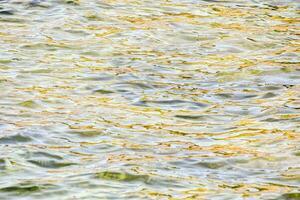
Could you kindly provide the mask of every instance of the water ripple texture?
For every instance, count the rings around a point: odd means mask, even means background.
[[[300,200],[300,57],[299,16],[300,2],[296,0],[155,0],[0,0],[0,199],[7,200],[142,200],[242,200]]]

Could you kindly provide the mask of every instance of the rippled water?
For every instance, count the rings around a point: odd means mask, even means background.
[[[81,200],[108,199],[156,199],[161,200],[224,199],[300,199],[300,115],[299,14],[300,2],[296,0],[202,0],[164,0],[148,1],[126,0],[10,0],[0,0],[0,199],[32,200],[37,199]]]

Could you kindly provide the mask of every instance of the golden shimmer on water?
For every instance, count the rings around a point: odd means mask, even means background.
[[[241,200],[270,199],[300,200],[300,73],[299,2],[290,0],[158,0],[154,1],[114,0],[0,0],[0,199],[9,200],[75,200],[122,199],[138,200],[142,199],[173,200]]]

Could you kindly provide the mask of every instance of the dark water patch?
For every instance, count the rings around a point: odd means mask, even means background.
[[[264,122],[276,122],[285,121],[283,119],[269,118],[262,120]]]
[[[172,135],[183,136],[192,135],[193,133],[186,132],[182,131],[172,130],[168,130],[168,133]]]
[[[4,170],[6,167],[6,163],[5,159],[1,159],[0,157],[0,170]]]
[[[204,120],[208,117],[206,116],[202,116],[198,115],[198,116],[193,115],[195,116],[191,115],[177,115],[173,116],[175,117],[188,120]]]
[[[43,190],[49,188],[53,186],[50,184],[46,184],[38,185],[31,183],[20,183],[18,184],[6,187],[0,188],[0,192],[13,193],[11,194],[20,195],[27,195],[35,193],[38,193]]]
[[[1,10],[0,8],[0,15],[14,15],[14,11],[12,10]]]
[[[64,158],[58,155],[52,154],[47,152],[43,152],[39,151],[41,152],[33,152],[29,154],[30,157],[35,158],[48,158],[60,160],[64,160],[62,159]]]
[[[51,51],[57,51],[62,49],[65,50],[75,50],[79,48],[70,44],[65,44],[49,43],[29,43],[31,44],[26,44],[21,46],[21,48],[29,50],[36,50],[41,49]]]
[[[32,0],[28,2],[26,2],[26,6],[30,8],[35,8],[33,7],[40,8],[50,8],[54,5],[52,4],[51,3],[44,0]]]
[[[130,83],[130,85],[141,88],[142,89],[153,89],[153,86],[152,85],[143,83],[137,83],[139,82],[135,83]]]
[[[255,106],[249,107],[251,106],[243,107],[231,106],[227,106],[224,110],[225,113],[233,114],[244,115],[257,115],[262,114],[262,108],[258,107],[253,107]]]
[[[173,161],[168,162],[169,165],[170,163],[170,165],[178,167],[178,168],[183,167],[192,167],[199,161],[196,159],[188,158],[184,158],[184,159]]]
[[[31,142],[32,140],[32,138],[26,135],[18,134],[14,134],[16,135],[5,136],[0,138],[0,144],[13,144],[22,143]]]
[[[295,151],[294,155],[299,156],[300,156],[300,151],[296,152]]]
[[[291,101],[287,103],[284,104],[284,106],[289,108],[296,109],[298,109],[296,110],[300,109],[300,100],[297,101],[296,99],[295,101]]]
[[[243,100],[257,97],[259,95],[251,94],[238,94],[234,96],[234,100]]]
[[[227,115],[213,115],[203,114],[201,115],[175,115],[174,117],[187,120],[198,121],[209,121],[213,122],[220,121],[229,121],[233,118],[231,116]]]
[[[67,4],[74,5],[78,6],[79,4],[80,6],[80,1],[78,0],[65,0],[61,1]]]
[[[0,16],[0,22],[15,23],[19,23],[17,24],[22,23],[26,23],[27,21],[25,19],[13,17],[14,16],[10,17],[6,16],[8,17],[6,17]]]
[[[226,162],[218,161],[220,162],[216,161],[200,161],[202,162],[198,162],[196,165],[206,168],[211,169],[218,169],[226,166],[227,164]]]
[[[259,88],[266,91],[273,90],[279,90],[283,89],[283,87],[275,85],[269,85]]]
[[[116,181],[123,181],[128,182],[137,181],[141,181],[146,183],[147,182],[151,179],[150,178],[148,175],[138,175],[130,173],[124,172],[123,172],[106,171],[102,172],[96,173],[96,178],[109,180]]]
[[[87,32],[79,30],[66,30],[64,31],[75,35],[81,36],[85,36],[89,35]]]
[[[22,73],[39,74],[45,74],[53,72],[53,70],[51,69],[37,69],[36,70],[24,71]]]
[[[287,194],[283,194],[278,200],[280,199],[287,200],[299,200],[300,198],[300,193],[285,193]]]
[[[27,100],[29,101],[24,101],[18,104],[19,105],[23,107],[30,108],[34,108],[38,107],[38,105],[35,101],[31,100]]]
[[[147,185],[151,185],[153,187],[163,187],[161,186],[168,187],[174,187],[178,188],[182,187],[182,184],[175,179],[171,178],[163,177],[150,177],[150,175],[141,175],[130,173],[125,172],[107,171],[103,171],[105,172],[96,173],[95,177],[98,179],[102,179],[104,180],[122,182],[136,184],[137,182],[141,182]]]
[[[40,191],[42,187],[36,186],[32,185],[34,186],[13,186],[2,188],[0,190],[2,192],[12,192],[20,194],[26,193],[30,193]]]
[[[183,108],[184,106],[188,106],[189,108],[196,109],[201,108],[205,108],[209,105],[207,104],[196,102],[187,101],[181,100],[162,100],[160,101],[140,101],[141,104],[148,105],[159,105],[165,107],[163,106],[178,108]]]
[[[120,83],[116,84],[117,89],[118,88],[122,87],[120,88],[137,89],[144,89],[142,90],[152,89],[154,88],[151,84],[139,82],[123,82],[125,83]]]
[[[291,88],[295,86],[296,85],[288,84],[283,84],[283,87],[287,88]]]
[[[12,60],[8,59],[0,59],[0,64],[7,64],[13,62]]]
[[[257,97],[259,95],[253,94],[242,94],[244,93],[238,94],[236,94],[232,93],[234,94],[226,93],[222,93],[220,94],[216,94],[216,96],[222,98],[222,99],[226,98],[224,99],[239,100],[243,100]]]
[[[183,167],[187,168],[185,167],[196,169],[202,168],[207,169],[211,169],[213,170],[222,168],[228,165],[229,164],[225,161],[211,160],[205,160],[207,159],[201,160],[200,161],[197,159],[188,158],[183,160],[173,161],[172,161],[168,163],[179,168]]]
[[[89,80],[94,81],[106,81],[114,79],[114,77],[112,75],[108,74],[102,74],[96,75],[93,73],[87,73],[80,75],[84,78],[80,78],[80,80],[84,80],[89,81]],[[90,88],[89,86],[88,88]]]
[[[136,106],[149,107],[149,105],[147,105],[146,101],[138,101],[132,104],[132,105]]]
[[[104,133],[100,131],[71,131],[68,133],[79,135],[83,137],[94,137],[104,135]]]
[[[94,90],[93,93],[106,94],[110,94],[114,93],[114,92],[110,90],[98,89],[96,90]]]
[[[272,92],[269,92],[265,94],[261,97],[263,99],[268,98],[272,98],[278,96],[276,94]]]
[[[232,98],[233,95],[228,93],[220,93],[215,95],[222,98],[229,98],[227,99]]]
[[[39,159],[41,160],[29,160],[27,161],[35,165],[43,168],[47,168],[54,169],[66,167],[73,165],[76,165],[76,163],[64,162],[53,160]]]
[[[119,89],[117,90],[116,91],[123,94],[133,94],[135,93],[130,90],[124,89]]]
[[[98,57],[100,55],[99,52],[95,51],[84,51],[86,52],[82,52],[81,55],[89,56]]]

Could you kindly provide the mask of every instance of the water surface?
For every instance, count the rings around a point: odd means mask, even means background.
[[[291,0],[231,0],[159,0],[153,1],[121,0],[0,0],[0,200],[55,200],[142,199],[175,200],[214,199],[218,200],[259,199],[299,199],[300,193],[300,122],[299,1]]]

